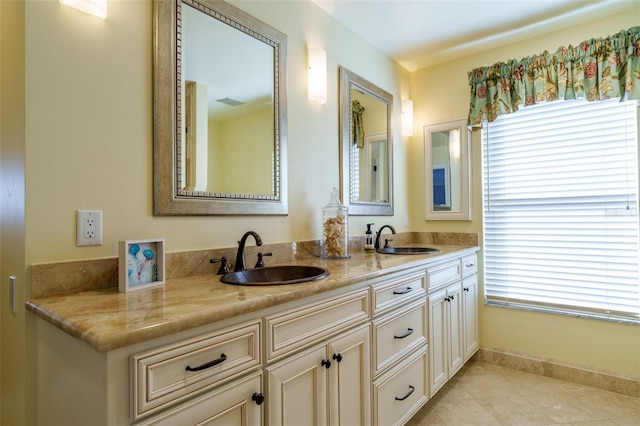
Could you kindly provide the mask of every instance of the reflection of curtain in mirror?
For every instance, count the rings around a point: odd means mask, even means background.
[[[364,148],[364,132],[362,116],[365,109],[357,100],[352,100],[352,130],[353,144],[358,146],[358,148]]]
[[[450,203],[451,211],[456,212],[461,211],[462,193],[462,180],[461,145],[461,129],[452,129],[449,133],[449,143],[450,183]]]

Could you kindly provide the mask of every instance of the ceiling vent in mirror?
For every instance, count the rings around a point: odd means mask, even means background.
[[[227,97],[226,98],[218,99],[216,101],[233,107],[245,104],[245,102],[240,101]]]

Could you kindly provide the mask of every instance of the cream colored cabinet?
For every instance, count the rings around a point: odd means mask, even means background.
[[[429,382],[428,377],[427,329],[428,317],[426,299],[426,276],[424,267],[391,276],[372,284],[373,304],[374,317],[372,321],[373,327],[372,363],[373,375],[373,425],[401,425],[407,422],[428,399]]]
[[[429,281],[428,297],[429,301],[429,338],[430,360],[430,396],[434,395],[471,357],[478,349],[478,298],[477,257],[475,253],[428,269],[427,274]]]
[[[366,324],[355,329],[341,334],[325,343],[292,355],[277,363],[266,367],[268,424],[272,426],[281,425],[322,425],[326,424],[345,425],[370,425],[370,405],[370,326]]]
[[[479,347],[478,330],[478,278],[476,274],[463,278],[462,285],[462,297],[464,324],[463,337],[464,335],[464,362],[468,361],[477,351]]]
[[[424,346],[403,358],[390,369],[373,381],[373,394],[374,414],[373,425],[380,426],[403,425],[427,402],[429,389],[428,370],[428,354],[426,346]]]
[[[463,355],[462,307],[461,286],[459,281],[446,287],[429,294],[429,345],[431,349],[430,370],[430,396],[434,395],[464,364]]]
[[[262,387],[262,374],[259,372],[233,382],[229,385],[208,393],[201,397],[159,415],[148,421],[138,424],[139,426],[156,425],[196,425],[213,424],[223,426],[258,426],[263,424],[263,407],[264,395],[261,391]]]
[[[152,414],[203,391],[225,382],[244,373],[261,364],[260,345],[260,320],[255,320],[249,323],[237,325],[218,331],[154,348],[132,356],[133,402],[135,420]]]
[[[453,254],[386,273],[377,273],[369,280],[357,280],[348,286],[256,311],[101,353],[41,318],[34,323],[37,339],[36,361],[37,377],[37,424],[94,425],[176,425],[203,424],[242,425],[403,425],[449,379],[478,348],[477,310],[478,294],[476,256],[467,252],[461,256]]]
[[[373,321],[373,336],[374,340],[373,359],[374,377],[396,364],[403,357],[417,348],[425,345],[427,341],[427,310],[425,298],[422,298],[401,309],[397,309],[391,313]]]
[[[331,357],[332,364],[328,367],[329,377],[329,425],[370,425],[371,411],[371,397],[370,328],[368,324],[351,332],[345,333],[329,342],[327,355]]]

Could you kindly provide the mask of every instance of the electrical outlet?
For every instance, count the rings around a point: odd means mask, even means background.
[[[77,210],[77,246],[97,246],[102,245],[102,210]]]

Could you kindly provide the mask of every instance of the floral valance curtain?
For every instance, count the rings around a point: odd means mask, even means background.
[[[584,98],[590,101],[604,100],[612,98],[640,99],[640,27],[634,27],[628,30],[606,37],[584,41],[577,46],[561,47],[553,54],[546,52],[536,56],[496,64],[486,67],[477,68],[469,72],[470,97],[469,125],[478,125],[485,119],[490,122],[496,119],[498,115],[514,112],[521,106],[533,105],[538,102]]]

